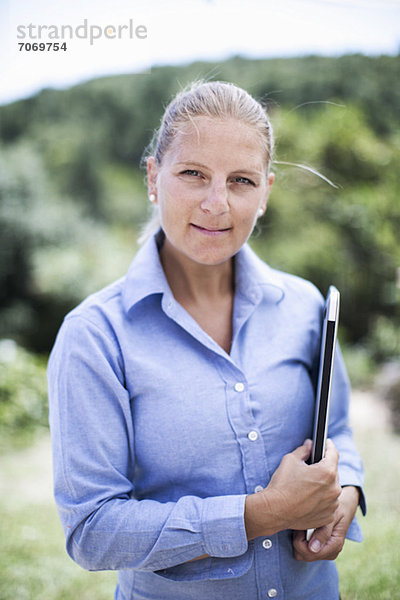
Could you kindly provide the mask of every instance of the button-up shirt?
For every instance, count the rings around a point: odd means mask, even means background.
[[[246,244],[235,257],[235,288],[231,352],[224,351],[175,300],[161,265],[156,237],[152,237],[138,252],[126,276],[85,300],[64,319],[49,361],[49,401],[54,460],[55,496],[71,557],[88,570],[118,569],[118,600],[143,599],[244,600],[273,598],[338,600],[337,572],[333,561],[301,562],[293,559],[292,534],[289,530],[247,542],[244,519],[245,496],[265,488],[284,455],[311,438],[319,351],[323,299],[311,282],[274,270],[261,261]],[[339,349],[334,370],[329,433],[340,453],[339,472],[341,485],[362,486],[362,465],[348,426],[349,385]],[[349,529],[348,538],[362,540],[356,519]],[[206,553],[209,557],[189,562]]]

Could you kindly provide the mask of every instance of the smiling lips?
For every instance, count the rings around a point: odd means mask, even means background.
[[[231,227],[221,228],[205,227],[191,223],[192,227],[194,227],[196,230],[205,235],[213,236],[217,236],[226,233],[226,232],[231,230]]]

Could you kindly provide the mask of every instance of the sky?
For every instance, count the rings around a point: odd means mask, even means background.
[[[400,0],[125,0],[0,0],[0,105],[31,95],[46,87],[64,88],[96,77],[124,73],[151,72],[151,66],[163,64],[181,64],[200,59],[214,61],[222,60],[236,54],[258,58],[294,56],[310,54],[335,55],[358,52],[370,55],[388,54],[397,55],[400,51]],[[44,44],[44,49],[33,50],[33,44]],[[56,50],[57,42],[65,48]]]

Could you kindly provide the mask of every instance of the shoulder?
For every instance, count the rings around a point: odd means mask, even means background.
[[[246,247],[241,257],[240,263],[240,269],[244,276],[246,287],[259,286],[264,289],[264,294],[270,295],[270,289],[272,286],[275,290],[274,297],[278,303],[282,302],[286,304],[295,303],[300,306],[303,305],[308,307],[313,306],[318,310],[323,306],[324,302],[323,296],[317,287],[311,282],[303,277],[274,268],[269,265],[258,256],[250,247]]]
[[[126,278],[126,275],[100,290],[90,295],[79,304],[64,317],[66,321],[71,319],[78,318],[85,319],[91,322],[95,325],[101,326],[107,321],[111,321],[119,316],[122,310],[122,294]]]
[[[298,301],[310,303],[311,302],[319,306],[324,302],[322,294],[315,284],[308,280],[300,276],[288,273],[277,269],[273,269],[269,267],[276,277],[281,281],[284,292],[290,298],[295,297]]]
[[[319,289],[311,282],[303,277],[268,267],[271,270],[274,280],[279,282],[282,295],[280,302],[281,312],[291,322],[295,319],[318,333],[319,329],[325,301]]]
[[[65,398],[65,394],[72,398],[74,394],[73,389],[79,390],[83,388],[84,382],[92,382],[93,391],[102,386],[124,385],[125,377],[124,360],[121,350],[118,322],[123,318],[120,306],[121,289],[123,285],[123,278],[101,290],[89,296],[75,308],[66,315],[59,330],[50,354],[47,367],[47,373],[49,388],[49,398],[54,406],[55,397]]]
[[[78,352],[93,353],[100,351],[104,353],[118,354],[118,331],[124,318],[121,298],[125,277],[123,277],[104,288],[90,295],[65,316],[58,333],[52,352],[53,356],[56,351],[69,354]]]

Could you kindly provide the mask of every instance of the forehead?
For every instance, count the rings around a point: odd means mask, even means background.
[[[180,126],[167,152],[171,160],[175,162],[192,160],[196,161],[207,160],[211,161],[220,160],[232,162],[232,168],[251,168],[261,170],[265,169],[267,160],[265,150],[259,132],[253,127],[236,119],[222,119],[212,118],[201,116],[186,122]]]

